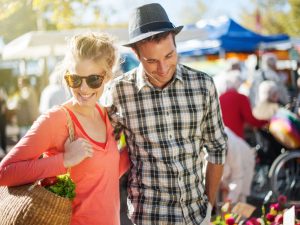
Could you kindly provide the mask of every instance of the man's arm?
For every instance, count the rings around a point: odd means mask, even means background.
[[[213,206],[215,202],[216,196],[221,179],[223,172],[223,165],[221,164],[214,164],[210,162],[209,161],[207,165],[206,174],[205,191],[209,201],[212,206]]]

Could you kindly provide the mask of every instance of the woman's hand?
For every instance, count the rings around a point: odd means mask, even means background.
[[[67,168],[77,165],[85,159],[89,157],[92,157],[94,151],[92,146],[90,142],[85,139],[81,138],[78,138],[78,139],[70,143],[69,139],[67,139],[64,145],[65,152],[64,153],[64,166]]]

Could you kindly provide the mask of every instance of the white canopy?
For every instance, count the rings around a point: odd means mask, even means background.
[[[37,59],[50,56],[60,56],[64,55],[66,49],[67,39],[76,34],[88,31],[92,31],[90,30],[68,30],[66,31],[34,31],[26,33],[15,39],[11,41],[11,42],[4,46],[2,54],[2,58],[5,60],[25,59]],[[202,36],[198,29],[185,29],[176,36],[177,41],[183,41],[193,39]],[[126,28],[113,28],[100,31],[109,33],[117,37],[121,44],[128,40],[128,32]],[[92,30],[98,32],[101,30]]]
[[[76,34],[88,31],[89,30],[69,30],[67,31],[34,31],[26,33],[8,43],[8,44],[4,46],[2,54],[2,58],[5,60],[22,59],[36,59],[51,56],[59,56],[64,55],[67,45],[67,39]],[[121,39],[127,38],[127,29],[113,29],[106,31],[110,33]]]

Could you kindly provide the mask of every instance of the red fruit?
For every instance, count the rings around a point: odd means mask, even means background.
[[[57,183],[57,177],[55,176],[56,177],[52,177],[46,178],[42,180],[41,181],[41,186],[46,187],[44,186],[49,186],[53,185]]]
[[[276,204],[271,204],[270,207],[271,208],[275,209],[277,211],[281,210],[280,209],[279,203],[274,203]]]
[[[227,225],[234,225],[235,223],[235,219],[232,217],[228,217],[230,218],[227,218],[225,222],[226,222]]]
[[[279,205],[280,204],[286,204],[287,200],[287,197],[283,195],[280,195],[278,198]]]
[[[253,217],[249,219],[246,223],[246,225],[260,225],[261,223],[257,221],[257,218]]]
[[[273,222],[275,218],[275,216],[269,213],[266,215],[266,219],[271,222]]]

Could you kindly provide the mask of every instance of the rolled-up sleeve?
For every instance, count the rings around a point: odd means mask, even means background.
[[[227,150],[227,136],[225,132],[221,114],[219,100],[217,92],[214,84],[212,80],[206,84],[208,84],[209,97],[207,101],[208,106],[206,115],[204,119],[205,119],[204,127],[203,132],[204,145],[206,148],[208,155],[207,160],[212,163],[217,164],[224,164],[226,156]]]

